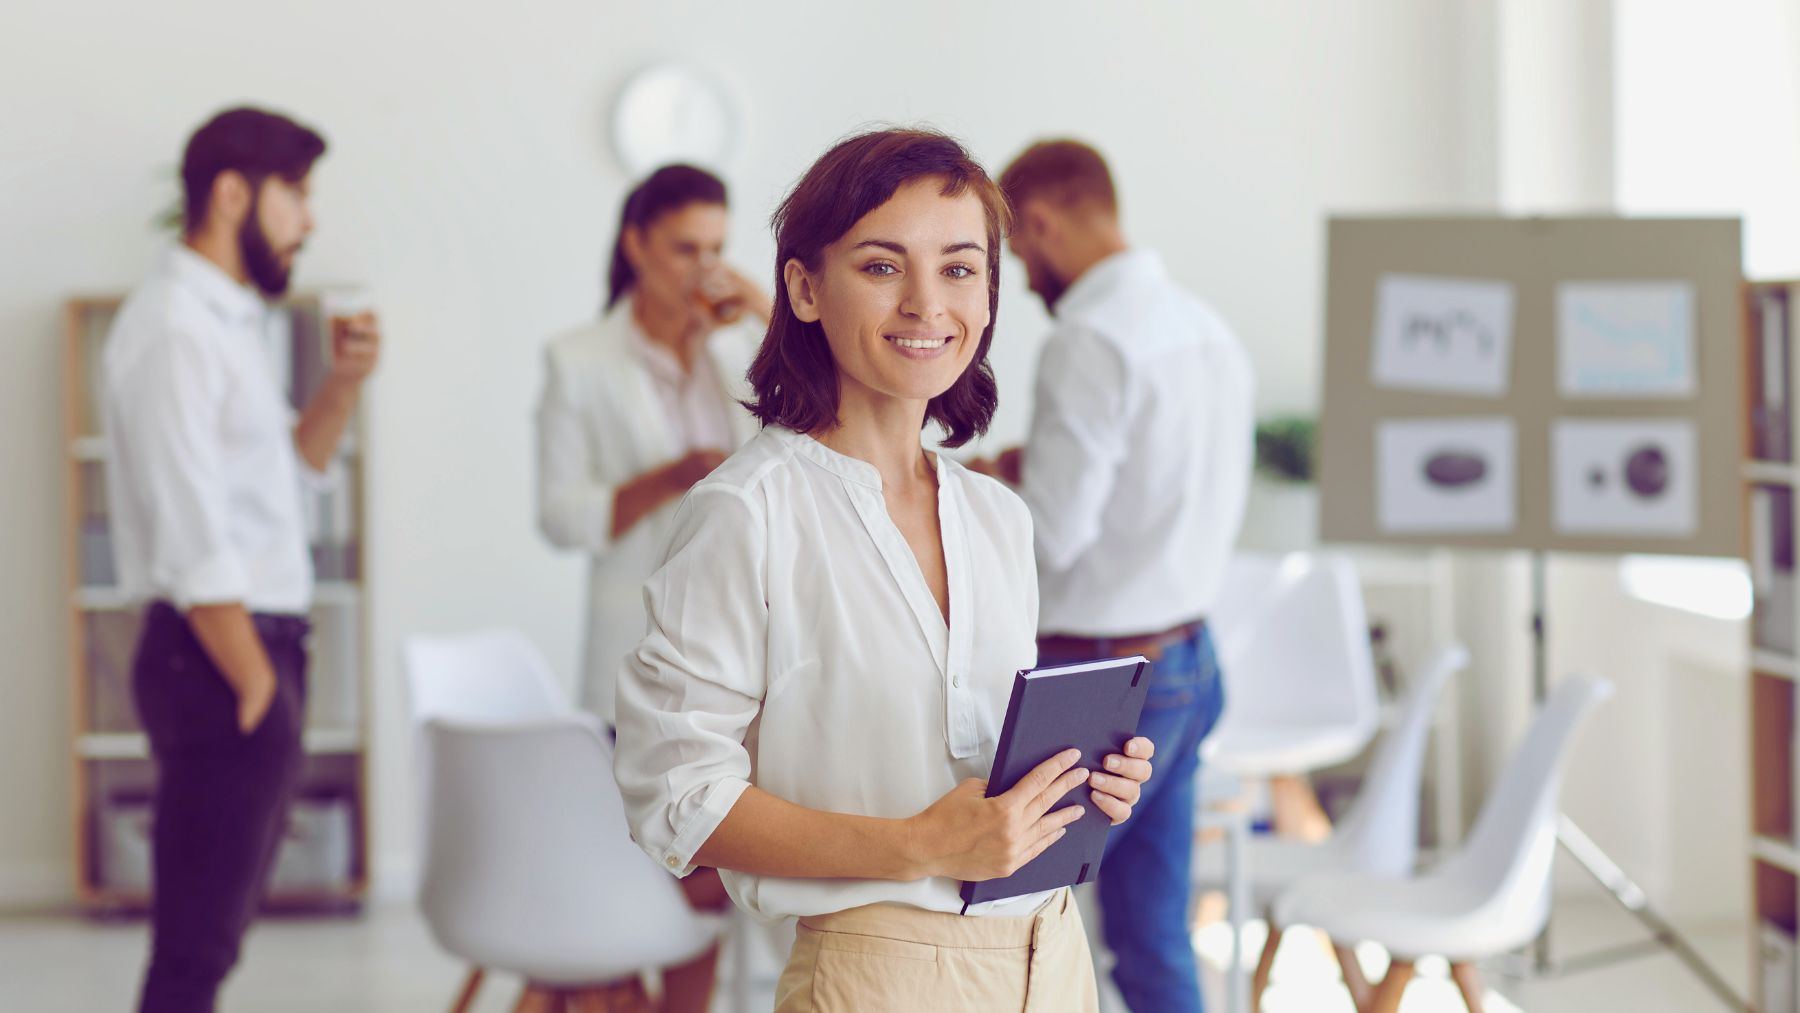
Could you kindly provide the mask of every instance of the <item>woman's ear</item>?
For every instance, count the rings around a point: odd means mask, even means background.
[[[644,255],[643,247],[645,238],[641,227],[634,224],[628,224],[623,227],[621,234],[621,248],[628,263],[635,273],[641,274]]]
[[[796,318],[803,322],[819,322],[821,315],[818,304],[815,280],[797,258],[791,258],[783,265],[783,280],[787,291],[790,307]]]

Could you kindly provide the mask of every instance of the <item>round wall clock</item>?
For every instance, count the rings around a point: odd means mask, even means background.
[[[738,131],[737,114],[732,98],[717,78],[695,66],[682,63],[659,63],[642,71],[626,82],[612,113],[613,142],[620,161],[632,177],[640,177],[670,162],[686,162],[713,168],[721,167],[735,149]]]

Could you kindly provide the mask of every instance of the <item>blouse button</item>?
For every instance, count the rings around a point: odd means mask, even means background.
[[[676,854],[671,854],[666,857],[665,862],[667,866],[671,869],[679,868],[680,864],[680,859]]]

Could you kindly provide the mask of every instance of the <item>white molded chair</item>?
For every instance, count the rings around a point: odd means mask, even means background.
[[[1538,936],[1548,920],[1561,773],[1575,730],[1592,709],[1612,694],[1611,684],[1597,678],[1577,676],[1559,682],[1496,781],[1464,846],[1453,856],[1421,876],[1397,881],[1363,873],[1329,872],[1302,880],[1274,902],[1274,923],[1286,928],[1306,924],[1326,932],[1338,946],[1340,964],[1360,1010],[1383,1013],[1395,1011],[1418,958],[1433,955],[1447,958],[1469,1009],[1479,1011],[1481,988],[1473,962],[1523,946]],[[1381,944],[1394,960],[1377,990],[1365,983],[1349,947],[1364,940]]]
[[[1227,705],[1219,726],[1205,745],[1206,761],[1245,778],[1301,774],[1342,762],[1358,754],[1371,741],[1379,721],[1379,702],[1360,585],[1350,560],[1335,554],[1292,554],[1280,557],[1244,553],[1233,557],[1217,608],[1209,618],[1225,683]]]
[[[432,718],[493,723],[535,720],[574,712],[543,656],[529,639],[512,630],[496,630],[451,636],[407,638],[402,648],[413,721],[417,726]]]
[[[515,633],[492,633],[453,638],[409,640],[404,649],[414,714],[420,723],[425,825],[420,906],[434,938],[442,948],[474,965],[454,1009],[467,1010],[486,968],[521,974],[533,988],[554,994],[635,979],[642,968],[686,964],[716,944],[725,919],[693,912],[675,881],[632,842],[613,775],[611,749],[596,719],[569,706],[534,647]]]
[[[1413,681],[1401,705],[1396,725],[1380,739],[1354,803],[1328,839],[1319,843],[1262,835],[1251,838],[1247,849],[1245,897],[1252,911],[1265,912],[1279,894],[1305,877],[1325,872],[1349,872],[1394,879],[1412,875],[1416,859],[1419,828],[1419,804],[1425,752],[1435,706],[1449,677],[1469,665],[1469,653],[1458,644],[1443,650]],[[1196,889],[1228,889],[1230,876],[1219,847],[1203,847],[1195,856],[1194,872]],[[1251,1009],[1257,1008],[1282,934],[1271,926],[1252,986]]]

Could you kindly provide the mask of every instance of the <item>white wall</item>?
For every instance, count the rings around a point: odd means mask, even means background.
[[[960,135],[994,168],[1034,137],[1066,133],[1093,140],[1113,158],[1133,236],[1163,252],[1176,276],[1213,300],[1249,342],[1267,409],[1309,410],[1315,403],[1323,212],[1479,208],[1490,203],[1492,170],[1468,145],[1467,93],[1491,86],[1460,58],[1482,33],[1469,5],[1410,0],[1335,6],[1290,0],[1259,4],[921,3],[878,9],[820,1],[776,5],[528,3],[509,9],[410,2],[55,4],[44,0],[10,11],[0,43],[0,266],[0,594],[7,700],[0,714],[0,899],[66,896],[70,847],[63,602],[57,305],[74,290],[123,290],[145,273],[160,240],[147,223],[175,194],[171,171],[186,134],[216,107],[247,99],[287,110],[323,128],[333,148],[315,175],[320,226],[296,282],[365,281],[378,295],[389,339],[381,374],[371,387],[370,466],[377,874],[400,890],[412,861],[411,791],[395,651],[406,633],[502,623],[525,628],[569,673],[578,639],[579,564],[543,548],[532,527],[529,417],[544,337],[594,311],[602,252],[626,181],[602,140],[607,103],[629,71],[679,53],[711,66],[735,89],[747,114],[746,143],[732,167],[734,256],[758,275],[770,273],[766,216],[783,190],[831,140],[870,121],[930,121]],[[1010,272],[995,355],[1004,397],[995,435],[1015,438],[1023,428],[1030,365],[1044,317]]]
[[[1634,600],[1620,588],[1617,558],[1560,556],[1547,569],[1549,668],[1553,679],[1576,671],[1612,679],[1618,693],[1582,731],[1570,760],[1563,809],[1684,929],[1746,919],[1747,771],[1744,623],[1711,619]],[[1773,16],[1774,0],[1736,0],[1703,10],[1669,0],[1475,0],[1493,19],[1495,190],[1501,210],[1513,214],[1698,211],[1742,208],[1722,200],[1650,205],[1645,194],[1668,192],[1637,181],[1670,179],[1668,160],[1679,153],[1712,150],[1720,114],[1734,101],[1744,105],[1724,121],[1779,118],[1792,102],[1792,89],[1741,87],[1747,79],[1767,84],[1794,66],[1751,56],[1787,53],[1795,40],[1791,24]],[[1459,631],[1480,643],[1464,710],[1465,797],[1476,805],[1529,718],[1531,572],[1525,556],[1469,555],[1457,560],[1456,587]],[[1559,863],[1558,890],[1567,900],[1605,896],[1571,861]],[[1741,196],[1742,188],[1726,182],[1708,194]],[[1698,74],[1671,74],[1676,66],[1694,67]]]

